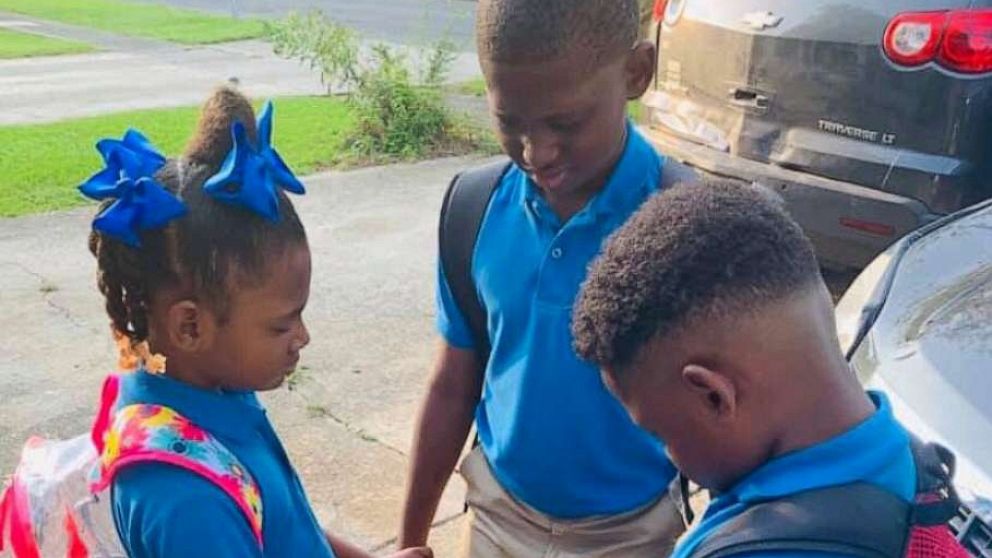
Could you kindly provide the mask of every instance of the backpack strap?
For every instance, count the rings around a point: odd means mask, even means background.
[[[659,191],[663,191],[680,183],[691,184],[699,183],[701,178],[697,170],[670,157],[665,157],[659,182]]]
[[[920,528],[934,527],[946,529],[946,525],[957,513],[961,503],[953,487],[954,457],[950,451],[937,444],[926,444],[911,436],[910,445],[917,471],[916,497],[914,503],[907,503],[889,492],[868,483],[856,483],[803,492],[753,506],[738,516],[721,525],[691,554],[692,558],[720,558],[747,552],[787,550],[824,551],[865,558],[901,558],[914,541],[914,532]]]
[[[209,433],[168,407],[149,404],[134,404],[118,409],[101,440],[101,456],[94,474],[98,475],[90,488],[94,494],[107,488],[121,469],[131,464],[153,462],[170,464],[192,472],[206,479],[224,491],[243,512],[260,546],[262,542],[263,511],[259,487],[255,480],[234,454]]]
[[[491,198],[511,166],[510,160],[502,159],[495,162],[463,172],[454,177],[444,197],[439,224],[439,255],[442,268],[455,301],[466,320],[476,343],[476,351],[483,363],[488,359],[490,348],[486,311],[479,298],[471,273],[476,241]]]
[[[796,550],[815,551],[865,558],[901,558],[909,525],[910,505],[887,491],[867,483],[851,484],[808,491],[755,505],[717,528],[691,554],[691,558],[719,558],[752,552]]]
[[[911,448],[917,468],[917,481],[916,498],[910,519],[913,525],[927,527],[947,524],[958,513],[961,503],[952,482],[955,470],[955,456],[950,450],[936,443],[924,443],[915,437],[911,437]]]
[[[679,472],[669,485],[668,493],[675,505],[680,515],[684,529],[688,530],[693,523],[695,516],[691,503],[690,484],[690,480],[683,472]]]

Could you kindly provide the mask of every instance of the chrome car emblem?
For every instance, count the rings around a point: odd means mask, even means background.
[[[742,22],[753,30],[760,31],[776,27],[782,22],[783,17],[777,15],[770,11],[761,11],[746,14],[742,19]]]

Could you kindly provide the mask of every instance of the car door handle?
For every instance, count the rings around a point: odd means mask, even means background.
[[[767,96],[753,89],[740,87],[730,89],[729,94],[729,103],[734,106],[753,109],[768,110],[770,103],[770,98]]]

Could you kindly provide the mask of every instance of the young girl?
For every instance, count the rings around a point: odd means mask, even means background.
[[[305,230],[284,190],[302,194],[304,189],[271,146],[272,107],[267,105],[257,125],[249,102],[232,88],[218,90],[206,103],[195,135],[182,158],[166,160],[137,132],[130,131],[122,141],[105,140],[97,144],[108,166],[80,188],[85,195],[104,200],[88,243],[98,263],[98,284],[125,362],[138,365],[135,373],[122,375],[107,388],[115,403],[97,445],[102,453],[99,484],[110,489],[114,521],[128,555],[136,557],[347,557],[367,554],[321,531],[302,486],[255,392],[280,387],[311,339],[302,318],[310,288],[311,262]],[[425,548],[401,556],[430,556]]]

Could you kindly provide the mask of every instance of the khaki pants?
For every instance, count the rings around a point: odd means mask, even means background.
[[[553,519],[517,501],[500,486],[480,449],[476,448],[461,462],[460,471],[468,486],[469,519],[463,543],[462,558],[563,558],[584,557],[663,558],[669,556],[674,545],[684,528],[681,516],[669,495],[641,509],[623,514],[571,521]]]

